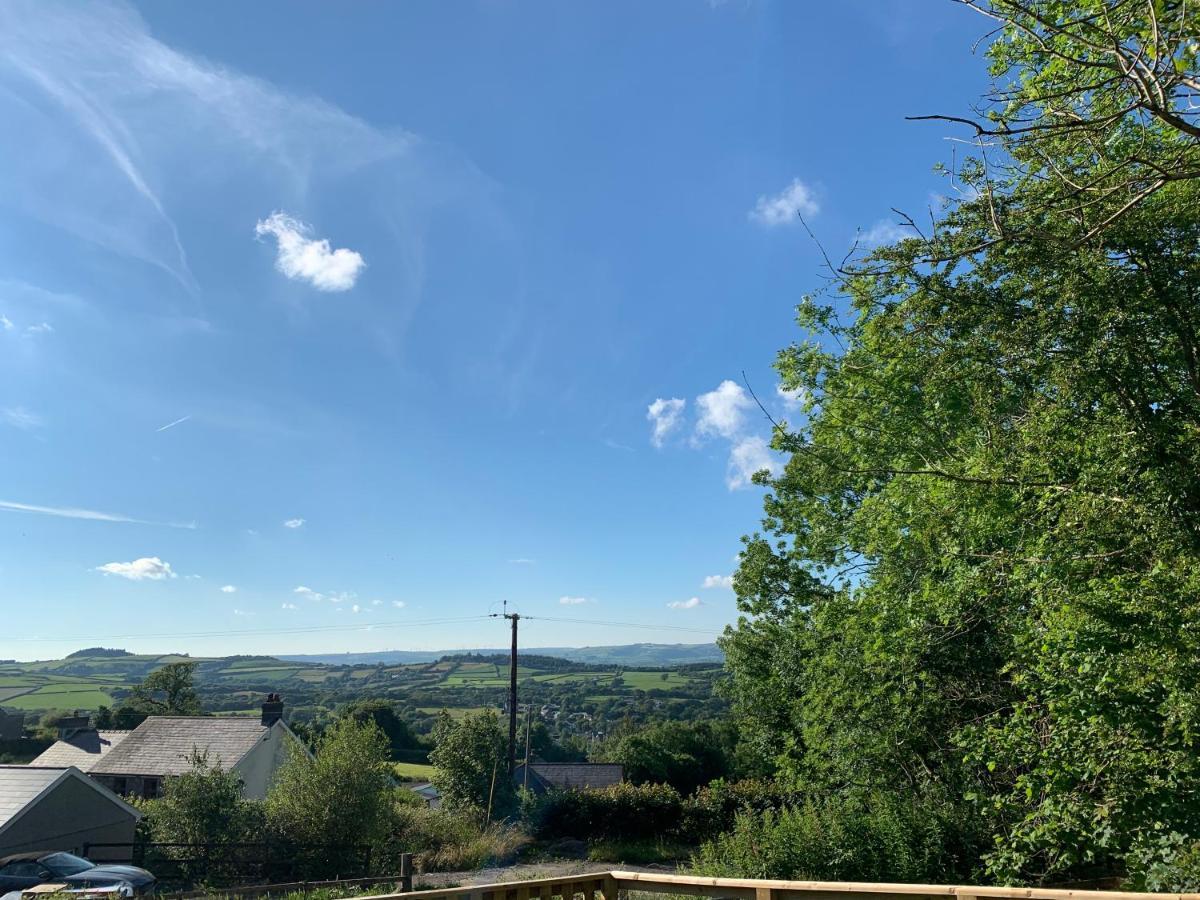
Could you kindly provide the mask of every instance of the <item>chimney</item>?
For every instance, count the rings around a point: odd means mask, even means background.
[[[261,708],[261,724],[266,727],[270,727],[282,719],[284,706],[281,696],[277,693],[269,693]]]
[[[60,719],[57,723],[58,735],[58,739],[65,741],[82,731],[90,730],[90,720],[88,716],[78,714]]]

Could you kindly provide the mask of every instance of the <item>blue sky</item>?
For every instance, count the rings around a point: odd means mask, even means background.
[[[742,370],[776,415],[788,415],[769,363],[795,337],[793,306],[820,281],[820,257],[793,215],[801,211],[827,247],[845,249],[858,229],[880,239],[895,232],[893,205],[921,216],[946,185],[931,167],[951,156],[944,128],[903,122],[905,114],[963,113],[984,87],[984,62],[970,52],[985,23],[948,2],[515,2],[86,4],[9,0],[0,10],[0,368],[0,657],[46,658],[94,643],[145,651],[298,652],[503,645],[503,623],[481,618],[506,599],[530,617],[523,640],[530,645],[707,641],[736,615],[728,582],[740,541],[760,520],[761,490],[745,481],[752,469],[779,464],[764,447],[768,425],[740,386]]]

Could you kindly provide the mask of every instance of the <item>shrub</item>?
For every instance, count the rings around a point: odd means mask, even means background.
[[[983,829],[959,805],[942,802],[935,797],[882,795],[861,801],[838,799],[758,813],[744,812],[737,815],[732,830],[704,844],[692,860],[698,874],[720,877],[749,877],[778,879],[919,882],[960,882],[970,880],[978,864],[984,837]]]
[[[718,780],[702,788],[684,801],[682,818],[678,830],[678,838],[691,843],[698,843],[715,837],[732,829],[739,813],[748,812],[760,814],[770,811],[778,811],[800,803],[800,795],[776,782],[767,780],[747,780],[732,782]]]
[[[1154,839],[1142,841],[1131,850],[1126,861],[1130,889],[1141,891],[1183,893],[1200,891],[1200,842],[1175,832]]]
[[[550,792],[538,800],[532,812],[531,825],[537,837],[634,840],[659,838],[672,832],[678,827],[682,811],[682,799],[678,791],[667,785],[636,785],[623,783],[599,790]]]
[[[511,861],[529,841],[528,835],[516,827],[494,824],[481,827],[476,817],[402,803],[394,805],[390,818],[390,840],[376,851],[372,862],[380,873],[388,874],[399,870],[399,853],[412,853],[417,870],[423,872],[479,868]]]

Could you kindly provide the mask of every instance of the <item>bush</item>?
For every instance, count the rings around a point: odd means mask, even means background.
[[[937,798],[884,795],[861,801],[839,799],[758,813],[738,813],[732,830],[704,844],[692,860],[697,874],[719,877],[747,877],[775,879],[962,883],[975,876],[986,833],[959,805],[940,802]]]
[[[702,788],[684,801],[682,818],[678,830],[678,837],[682,840],[694,844],[711,839],[731,830],[739,813],[748,812],[760,814],[770,811],[776,812],[800,802],[800,795],[773,781],[765,780],[747,780],[732,782],[718,780]]]
[[[631,840],[660,838],[675,831],[681,819],[683,801],[678,791],[667,785],[636,785],[624,783],[598,790],[550,792],[539,799],[533,806],[530,823],[535,835],[540,838],[614,839]]]
[[[1140,891],[1183,893],[1200,891],[1200,842],[1178,833],[1171,833],[1152,840],[1143,841],[1132,849],[1126,860],[1129,881],[1128,888]]]
[[[529,841],[529,836],[516,827],[494,824],[482,827],[474,817],[398,802],[393,808],[390,819],[390,839],[385,846],[378,849],[373,857],[373,865],[382,873],[388,874],[400,870],[398,857],[401,852],[413,853],[415,868],[420,872],[474,869],[510,862]]]

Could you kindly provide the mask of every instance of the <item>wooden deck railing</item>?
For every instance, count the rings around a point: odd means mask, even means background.
[[[889,883],[785,881],[719,878],[622,871],[616,870],[562,877],[456,887],[377,896],[358,900],[514,900],[573,900],[579,895],[585,900],[618,900],[619,891],[627,891],[748,900],[848,900],[847,895],[861,895],[861,900],[937,900],[948,896],[968,900],[1200,900],[1200,893],[1177,894],[1040,888],[1017,888]]]

